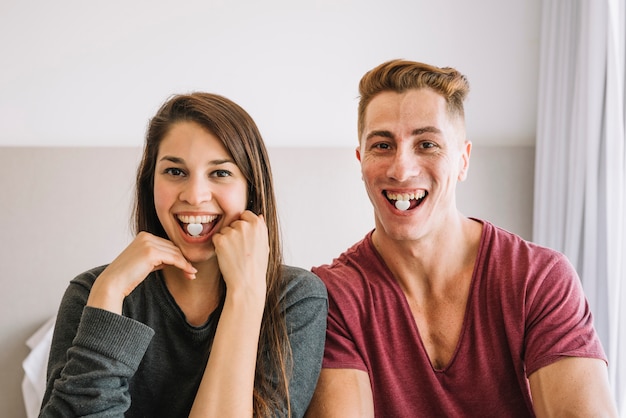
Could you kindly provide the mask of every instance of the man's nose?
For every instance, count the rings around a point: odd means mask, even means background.
[[[416,175],[418,171],[418,162],[414,153],[409,150],[402,148],[398,148],[394,154],[390,164],[388,168],[387,175],[392,178],[398,181],[404,181]]]

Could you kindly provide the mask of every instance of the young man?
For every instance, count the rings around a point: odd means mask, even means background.
[[[308,415],[312,417],[447,417],[618,416],[610,393],[605,354],[593,326],[592,317],[576,273],[563,254],[538,246],[484,221],[463,216],[455,205],[456,182],[466,179],[472,144],[466,139],[463,102],[470,88],[465,77],[456,70],[397,60],[378,65],[361,79],[358,121],[359,146],[355,152],[360,162],[363,181],[374,208],[376,228],[330,264],[312,269],[328,287],[330,308],[323,368]]]

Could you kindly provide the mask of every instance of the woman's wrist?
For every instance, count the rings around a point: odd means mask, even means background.
[[[118,290],[105,279],[99,280],[103,278],[99,277],[94,283],[90,292],[86,305],[116,313],[121,315],[123,303],[125,296],[123,291]]]

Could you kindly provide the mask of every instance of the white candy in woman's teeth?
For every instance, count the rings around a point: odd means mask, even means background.
[[[410,208],[410,201],[408,200],[396,200],[395,205],[395,206],[398,210],[405,211]]]
[[[203,229],[203,224],[191,223],[187,225],[187,230],[189,234],[195,237],[200,235]]]

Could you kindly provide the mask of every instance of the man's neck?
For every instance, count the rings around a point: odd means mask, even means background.
[[[446,223],[445,228],[433,231],[417,240],[395,240],[378,230],[374,231],[372,239],[375,247],[402,288],[410,294],[417,292],[422,294],[431,293],[445,293],[450,286],[455,286],[458,282],[460,277],[465,277],[472,272],[483,227],[480,223],[462,216],[458,216]]]

